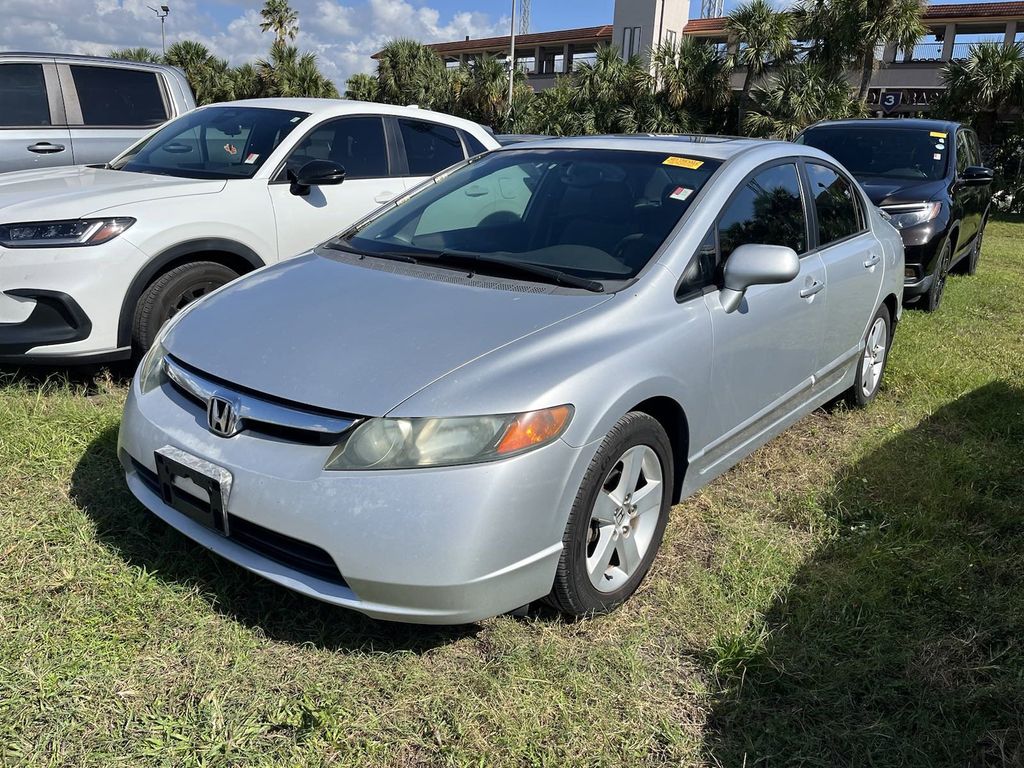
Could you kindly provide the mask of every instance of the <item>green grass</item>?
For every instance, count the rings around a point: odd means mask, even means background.
[[[454,629],[387,625],[299,597],[219,560],[154,519],[130,498],[115,458],[116,432],[125,386],[118,380],[7,375],[0,384],[0,763],[97,766],[476,765],[1018,766],[1024,764],[1024,379],[1024,223],[995,221],[989,228],[979,277],[951,279],[946,304],[936,316],[908,311],[898,332],[885,391],[869,410],[817,412],[674,511],[662,552],[642,592],[613,616],[570,624],[545,616],[494,619]]]

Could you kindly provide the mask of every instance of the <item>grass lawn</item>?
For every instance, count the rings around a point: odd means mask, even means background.
[[[815,413],[674,511],[662,551],[642,592],[613,616],[571,624],[545,616],[499,618],[456,629],[381,624],[291,594],[220,560],[165,526],[132,501],[115,458],[116,431],[126,385],[107,376],[75,380],[7,375],[0,381],[0,763],[63,766],[434,765],[1021,766],[1024,755],[1024,222],[991,223],[978,277],[951,279],[945,305],[937,315],[907,312],[897,334],[885,389],[871,409]]]

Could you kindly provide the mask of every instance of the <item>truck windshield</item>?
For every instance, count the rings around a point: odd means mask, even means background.
[[[828,153],[859,178],[871,177],[910,180],[936,180],[944,177],[947,169],[948,147],[951,140],[944,131],[931,131],[926,128],[907,129],[903,128],[835,126],[808,129],[798,141]]]
[[[253,107],[212,107],[194,111],[172,121],[115,159],[109,167],[116,170],[202,179],[228,179],[251,178],[286,136],[307,117],[309,113]]]

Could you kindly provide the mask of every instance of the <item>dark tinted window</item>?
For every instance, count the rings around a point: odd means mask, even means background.
[[[387,149],[383,120],[379,117],[352,117],[337,120],[318,127],[297,146],[287,160],[286,170],[298,171],[304,164],[313,160],[329,160],[337,163],[344,167],[348,179],[388,177],[389,173]]]
[[[70,66],[76,87],[85,125],[108,126],[149,126],[158,124],[168,118],[156,73],[108,67],[80,66]]]
[[[669,236],[697,194],[720,164],[713,160],[634,151],[577,149],[511,150],[492,153],[457,170],[344,236],[356,250],[368,252],[423,252],[424,257],[453,252],[484,255],[505,261],[546,266],[591,279],[623,280],[636,276]]]
[[[170,122],[145,140],[129,149],[112,164],[113,169],[194,178],[215,178],[220,179],[251,178],[283,140],[309,114],[295,111],[264,108],[223,106],[198,109]]]
[[[932,131],[926,128],[838,127],[811,128],[801,136],[801,143],[818,148],[835,158],[840,164],[857,177],[876,177],[912,180],[939,179],[945,176],[948,156],[947,148],[953,139],[943,131]]]
[[[851,182],[830,168],[809,162],[807,168],[811,192],[815,206],[818,230],[818,245],[823,246],[835,241],[854,235],[863,229],[859,205]]]
[[[965,171],[967,167],[980,164],[980,158],[976,150],[975,143],[972,135],[969,131],[961,129],[957,133],[957,157],[956,166],[957,172],[961,174]]]
[[[0,126],[43,126],[50,125],[50,116],[45,82],[42,64],[2,64],[0,68]]]
[[[719,222],[719,243],[721,259],[726,259],[738,246],[751,243],[789,246],[799,254],[806,250],[806,222],[801,197],[799,179],[796,166],[791,163],[766,169],[753,176],[739,191],[723,212]]]
[[[451,127],[423,121],[400,119],[399,124],[406,151],[410,174],[414,176],[427,176],[432,175],[465,158],[457,131]]]
[[[462,135],[465,141],[471,156],[474,155],[480,154],[487,151],[487,149],[482,142],[477,139],[471,134],[466,132],[462,132]]]

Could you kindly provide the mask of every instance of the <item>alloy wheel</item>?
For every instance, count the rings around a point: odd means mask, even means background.
[[[590,535],[586,551],[586,568],[593,586],[600,592],[613,592],[622,587],[639,568],[650,545],[657,527],[665,491],[661,464],[655,451],[647,445],[637,445],[626,450],[613,466],[604,481],[591,513]]]
[[[862,360],[861,386],[864,396],[868,398],[872,396],[879,385],[884,367],[888,343],[888,331],[887,324],[884,318],[877,316],[868,334]]]

